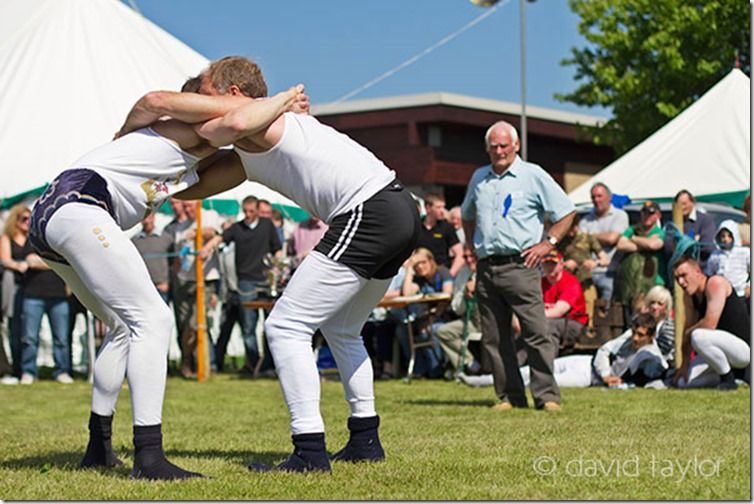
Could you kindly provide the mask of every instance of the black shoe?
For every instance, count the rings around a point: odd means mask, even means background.
[[[163,451],[162,443],[161,424],[150,426],[134,426],[134,439],[135,453],[134,466],[130,476],[135,479],[164,480],[173,480],[203,477],[201,474],[184,470],[168,461]]]
[[[89,426],[90,436],[85,455],[80,463],[80,467],[84,468],[101,467],[115,467],[123,464],[121,460],[114,454],[112,447],[112,424],[113,416],[104,416],[98,415],[92,412],[90,415]]]
[[[379,420],[379,416],[365,417],[367,418],[351,417],[348,420],[348,427],[350,431],[350,437],[348,442],[344,448],[336,453],[332,457],[332,461],[346,461],[350,462],[373,461],[373,462],[385,460],[385,454],[378,435]]]
[[[735,380],[735,377],[732,371],[730,371],[724,375],[720,375],[720,382],[717,388],[724,391],[730,391],[735,390],[739,387]]]
[[[292,435],[292,439],[294,446],[294,451],[286,460],[279,464],[272,466],[262,463],[251,462],[247,466],[249,470],[260,472],[266,472],[277,471],[302,473],[309,472],[331,472],[330,463],[326,451],[324,433],[311,433],[307,434]]]

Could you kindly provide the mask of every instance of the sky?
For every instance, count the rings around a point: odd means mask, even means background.
[[[236,54],[250,57],[260,64],[271,91],[278,91],[300,82],[304,83],[314,105],[333,102],[419,54],[489,11],[462,0],[121,0],[128,5],[135,5],[143,15],[210,59]],[[412,64],[351,98],[360,99],[432,92],[448,92],[520,103],[520,33],[519,0],[502,0],[496,10],[480,22]],[[609,115],[604,109],[590,109],[556,101],[552,95],[572,91],[579,84],[574,80],[575,68],[562,66],[560,61],[570,56],[570,47],[584,47],[585,41],[578,32],[578,17],[570,11],[566,0],[540,0],[525,4],[526,20],[526,104],[599,116]]]

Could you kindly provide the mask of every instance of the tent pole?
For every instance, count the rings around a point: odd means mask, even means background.
[[[682,343],[684,334],[686,327],[686,318],[684,298],[685,293],[682,287],[675,281],[673,281],[673,287],[675,335],[675,366],[678,370],[683,363]],[[675,200],[672,209],[672,215],[673,221],[679,230],[683,231],[683,214],[680,204]],[[674,265],[667,265],[672,269]]]
[[[202,248],[203,244],[202,227],[202,200],[197,201],[195,224],[196,225],[195,248],[197,252],[195,261],[196,269],[196,319],[197,327],[196,331],[197,345],[197,376],[199,382],[205,381],[209,376],[210,371],[209,364],[209,356],[206,326],[205,299],[205,288],[203,266],[203,261],[201,257],[198,253]]]

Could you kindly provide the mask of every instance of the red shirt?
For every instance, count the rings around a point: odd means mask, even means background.
[[[561,278],[556,284],[550,284],[548,280],[543,276],[541,280],[541,285],[545,304],[554,304],[560,300],[564,301],[569,304],[571,308],[566,316],[570,319],[574,320],[584,325],[588,324],[588,316],[586,312],[585,298],[580,283],[576,277],[568,271],[564,270]]]

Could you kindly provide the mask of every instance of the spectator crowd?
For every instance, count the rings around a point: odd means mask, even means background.
[[[463,205],[447,210],[444,195],[432,191],[416,202],[424,219],[417,248],[393,279],[383,301],[416,295],[447,294],[449,302],[415,302],[396,308],[375,308],[361,333],[378,379],[403,376],[459,379],[471,385],[494,385],[501,410],[527,406],[523,388],[531,387],[536,407],[559,410],[561,386],[640,387],[717,387],[728,390],[749,379],[749,324],[732,320],[750,316],[750,197],[746,197],[744,223],[727,219],[717,224],[688,190],[680,190],[674,198],[683,212],[683,230],[666,227],[658,202],[644,201],[633,223],[627,212],[615,205],[610,187],[598,181],[591,189],[592,208],[578,212],[554,179],[538,166],[520,159],[516,131],[506,123],[495,123],[484,137],[491,164],[479,169],[470,180]],[[211,367],[219,372],[228,370],[228,345],[234,325],[239,324],[246,361],[233,370],[249,377],[274,374],[274,363],[265,347],[260,321],[269,306],[254,301],[273,300],[293,272],[326,232],[328,225],[314,218],[290,223],[268,202],[249,195],[241,204],[243,219],[228,222],[213,210],[203,210],[200,230],[196,225],[197,202],[171,200],[173,220],[158,232],[154,215],[146,215],[132,241],[144,259],[157,292],[174,310],[180,359],[171,370],[189,379],[197,375],[196,257],[203,259],[207,327],[219,326],[218,334],[209,333]],[[20,203],[7,211],[0,243],[2,313],[9,352],[0,344],[0,383],[32,385],[39,377],[37,366],[41,321],[46,315],[52,333],[53,379],[65,385],[73,381],[71,349],[73,320],[80,307],[60,278],[34,253],[28,242],[30,208]],[[681,287],[688,310],[685,335],[675,333],[673,291],[676,280]],[[677,368],[677,339],[683,349],[683,364]],[[205,245],[194,251],[197,232]]]

